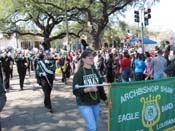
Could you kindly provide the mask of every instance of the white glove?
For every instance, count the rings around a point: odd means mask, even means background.
[[[41,76],[44,76],[48,75],[44,72],[40,73]]]

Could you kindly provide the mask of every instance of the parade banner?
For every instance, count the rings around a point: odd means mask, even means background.
[[[109,100],[111,104],[110,106],[109,113],[109,117],[108,130],[111,131],[175,131],[175,78],[166,78],[168,79],[157,80],[141,81],[137,82],[121,83],[112,83],[110,88],[109,91]]]

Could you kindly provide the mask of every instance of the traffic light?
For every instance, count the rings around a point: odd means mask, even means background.
[[[140,21],[139,11],[135,10],[134,13],[135,22],[139,23]]]
[[[149,13],[151,13],[151,9],[149,7],[148,9],[144,11],[144,22],[145,26],[149,25],[149,19],[151,18],[151,14]]]

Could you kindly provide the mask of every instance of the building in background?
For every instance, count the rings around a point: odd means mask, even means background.
[[[9,39],[4,37],[2,36],[4,35],[0,35],[0,49],[4,49],[10,47],[14,49],[20,48],[21,49],[28,49],[37,48],[39,47],[39,43],[40,45],[43,41],[43,38],[36,36],[21,36],[17,39],[15,35],[11,36]]]

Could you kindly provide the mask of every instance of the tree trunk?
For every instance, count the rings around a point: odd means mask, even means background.
[[[99,35],[95,35],[93,36],[92,37],[92,43],[95,50],[98,50],[100,47],[99,41],[100,41]]]
[[[100,38],[101,34],[103,31],[104,27],[103,26],[99,26],[98,30],[96,31],[92,30],[91,34],[92,38],[92,41],[94,49],[100,49]]]
[[[50,42],[49,36],[45,36],[44,38],[44,42],[47,46],[48,49],[51,47]]]

